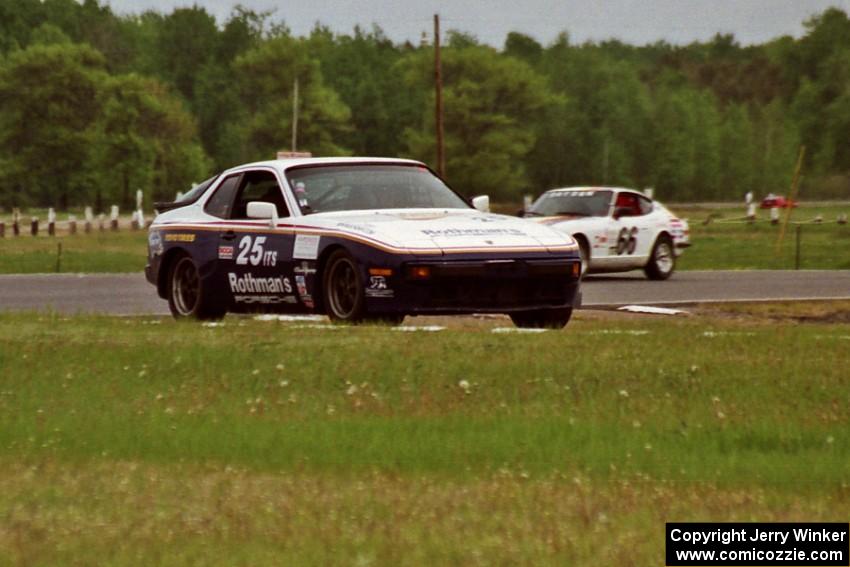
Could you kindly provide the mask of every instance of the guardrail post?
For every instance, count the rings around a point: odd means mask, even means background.
[[[84,230],[86,234],[90,233],[92,229],[92,225],[93,217],[92,207],[88,206],[84,209],[85,222],[84,225]]]
[[[69,215],[69,233],[72,235],[76,234],[77,230],[77,224],[76,217],[73,215]]]
[[[32,216],[30,226],[30,230],[31,236],[36,236],[38,235],[39,223],[38,218]]]
[[[1,221],[0,222],[0,238],[5,238],[5,222]]]
[[[12,234],[16,237],[20,235],[20,213],[18,208],[13,208],[12,225]]]
[[[110,213],[110,227],[112,231],[119,231],[119,209],[117,205],[112,205]]]
[[[49,208],[47,217],[48,235],[51,236],[55,236],[55,221],[56,217],[55,212],[53,208]]]

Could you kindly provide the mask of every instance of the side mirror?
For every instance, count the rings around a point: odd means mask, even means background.
[[[490,200],[489,196],[485,195],[481,195],[473,198],[471,202],[474,208],[481,212],[490,212]]]
[[[613,214],[613,219],[618,219],[624,216],[629,216],[631,212],[631,208],[627,207],[616,207]]]
[[[269,226],[273,228],[276,226],[278,219],[277,210],[276,206],[272,203],[257,201],[252,201],[247,204],[246,210],[248,218],[257,219],[269,219]]]

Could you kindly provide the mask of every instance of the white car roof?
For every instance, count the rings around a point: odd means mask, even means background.
[[[264,167],[271,167],[278,170],[284,170],[293,167],[309,165],[352,164],[362,163],[412,165],[426,166],[421,162],[407,159],[379,157],[316,157],[312,158],[288,158],[262,161],[239,165],[223,172],[228,173],[238,171],[249,168]]]

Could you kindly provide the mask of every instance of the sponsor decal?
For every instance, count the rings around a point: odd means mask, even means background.
[[[224,260],[233,260],[234,247],[229,245],[227,246],[219,246],[218,251],[218,258]]]
[[[562,190],[560,191],[554,191],[551,193],[558,196],[575,197],[592,197],[598,192],[594,190]]]
[[[302,302],[306,307],[310,308],[314,308],[314,303],[312,297],[308,292],[306,284],[306,277],[303,275],[296,275],[295,277],[296,287],[300,298]]]
[[[196,235],[192,233],[167,233],[165,236],[165,242],[185,242],[190,243],[195,241]]]
[[[370,280],[369,285],[365,291],[366,297],[372,297],[389,298],[394,297],[394,291],[388,288],[385,276],[370,276]]]
[[[295,278],[296,283],[296,287],[300,296],[305,296],[309,294],[307,294],[306,281],[305,276],[301,275],[296,275]]]
[[[293,259],[299,259],[314,260],[318,258],[318,250],[320,242],[320,235],[309,235],[297,234],[295,240],[293,250]]]
[[[447,229],[431,229],[421,230],[422,233],[431,236],[454,237],[481,236],[497,236],[501,235],[516,236],[528,236],[525,232],[519,229],[499,228],[480,228],[466,229],[451,228]]]
[[[152,256],[157,256],[163,254],[163,246],[162,237],[159,231],[152,231],[149,235],[149,248]]]
[[[376,232],[367,226],[359,224],[341,222],[337,223],[337,227],[350,230],[361,233],[370,235],[374,235]]]
[[[256,277],[249,273],[240,276],[235,273],[231,272],[227,274],[231,293],[248,294],[275,293],[277,294],[292,293],[292,286],[288,278],[284,277]]]
[[[236,264],[241,265],[264,266],[276,266],[277,252],[264,249],[264,245],[268,237],[262,236],[253,237],[249,235],[242,238],[238,245],[239,253],[236,259]]]
[[[283,303],[293,304],[297,302],[294,296],[259,295],[235,295],[233,300],[237,303],[250,304],[285,304]]]
[[[308,275],[314,274],[318,271],[313,267],[313,263],[306,261],[302,261],[299,265],[295,267],[293,271],[297,274],[301,274]]]

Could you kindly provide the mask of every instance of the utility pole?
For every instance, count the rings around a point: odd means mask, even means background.
[[[434,73],[435,79],[435,119],[437,162],[437,172],[442,178],[445,174],[444,135],[443,119],[442,88],[441,56],[440,49],[440,38],[439,15],[435,13],[434,18],[434,27],[435,69]]]
[[[298,96],[299,92],[299,84],[297,76],[294,80],[293,91],[293,106],[292,127],[291,150],[293,152],[297,151],[297,133],[299,102]]]
[[[797,198],[798,191],[801,173],[805,156],[806,148],[803,144],[800,149],[787,201],[784,221],[781,226],[778,238],[776,244],[775,252],[778,257],[781,252],[782,244],[788,223],[793,209],[793,205]]]
[[[606,133],[604,140],[603,147],[603,185],[607,186],[608,182],[609,158],[609,141]]]

